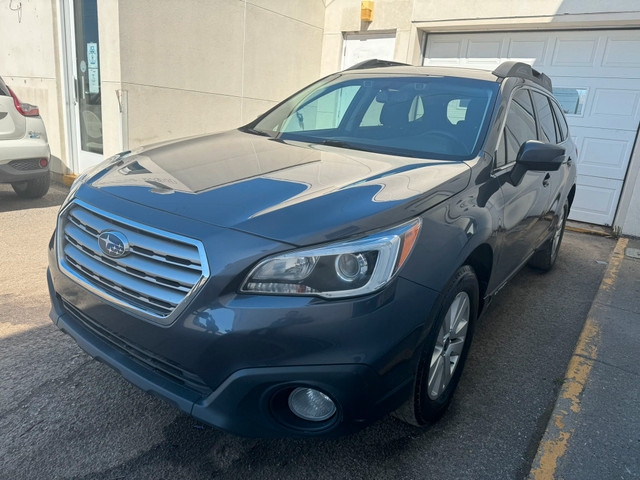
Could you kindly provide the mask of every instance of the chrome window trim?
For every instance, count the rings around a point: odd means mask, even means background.
[[[78,199],[73,199],[58,213],[56,225],[56,251],[58,266],[61,272],[80,286],[119,309],[143,319],[160,325],[167,326],[173,323],[189,304],[208,279],[210,275],[209,263],[204,246],[199,240],[158,229],[105,211]],[[109,294],[71,269],[65,260],[62,248],[62,241],[64,233],[61,223],[67,212],[76,205],[86,209],[98,215],[133,228],[155,235],[191,245],[197,248],[201,264],[201,275],[199,279],[172,312],[166,316],[162,316],[128,303],[124,300]]]

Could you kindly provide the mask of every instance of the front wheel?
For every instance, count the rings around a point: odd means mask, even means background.
[[[44,196],[48,192],[50,185],[50,175],[48,174],[34,179],[16,183],[12,183],[12,186],[17,195],[23,198],[39,198]]]
[[[444,414],[450,403],[460,378],[472,340],[474,324],[477,317],[479,293],[478,280],[471,266],[462,266],[454,275],[444,293],[442,306],[426,341],[416,375],[413,396],[394,415],[406,423],[418,426],[424,426],[434,423]]]
[[[558,218],[552,235],[543,245],[531,258],[529,261],[529,265],[544,272],[551,270],[557,258],[560,246],[562,241],[568,213],[568,207],[566,203],[562,210],[562,215]]]

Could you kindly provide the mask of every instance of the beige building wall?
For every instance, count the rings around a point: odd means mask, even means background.
[[[141,145],[237,127],[251,120],[287,96],[319,77],[325,7],[322,0],[191,0],[187,3],[168,0],[140,0],[132,1],[101,0],[101,5],[110,4],[109,11],[118,10],[119,73],[116,60],[112,60],[103,78],[103,116],[105,120],[105,154],[115,153],[120,133],[118,124],[112,122],[119,115],[115,90],[124,89],[128,96],[129,147],[134,148]],[[113,44],[105,42],[102,30],[115,32],[116,26],[104,26],[113,16],[105,15],[100,20],[101,50],[106,57]]]
[[[54,171],[62,172],[66,154],[64,138],[63,120],[60,114],[61,108],[60,83],[60,68],[58,50],[58,21],[56,0],[40,0],[28,2],[3,2],[0,13],[0,75],[21,101],[33,104],[38,106],[46,128],[52,156],[51,166]]]

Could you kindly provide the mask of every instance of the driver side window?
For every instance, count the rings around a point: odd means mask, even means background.
[[[528,89],[519,89],[513,96],[509,108],[504,129],[496,151],[496,168],[499,168],[507,164],[515,161],[518,152],[522,144],[529,140],[537,140],[537,132],[533,106]]]

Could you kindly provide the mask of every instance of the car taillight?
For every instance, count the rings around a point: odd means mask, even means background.
[[[45,158],[41,158],[39,162],[39,163],[42,168],[45,168],[48,164],[48,159]]]
[[[27,103],[21,103],[13,91],[9,87],[8,89],[14,101],[14,104],[18,112],[24,116],[39,116],[39,111],[38,107]]]

